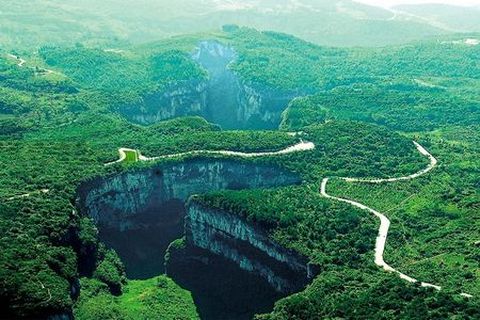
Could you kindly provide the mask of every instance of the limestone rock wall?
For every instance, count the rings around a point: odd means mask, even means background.
[[[309,267],[307,259],[294,252],[281,247],[269,238],[266,232],[259,227],[234,214],[219,210],[206,207],[192,199],[187,205],[186,230],[186,240],[188,245],[201,248],[222,256],[235,262],[243,269],[254,273],[266,279],[277,291],[288,293],[299,291],[309,282]]]
[[[266,279],[277,292],[289,293],[301,290],[311,278],[311,271],[306,258],[284,248],[272,241],[261,227],[251,223],[239,216],[231,213],[206,208],[195,202],[193,195],[217,190],[263,188],[297,184],[301,182],[298,176],[278,167],[228,160],[217,159],[213,160],[197,159],[180,163],[168,164],[133,172],[129,172],[106,178],[99,179],[83,184],[78,190],[78,205],[82,213],[91,216],[96,223],[104,227],[125,230],[143,227],[136,224],[136,216],[146,212],[162,214],[162,206],[173,200],[188,201],[185,222],[185,234],[188,246],[204,250],[231,260],[241,268],[254,273]]]
[[[218,190],[230,189],[234,190],[265,187],[273,187],[301,183],[298,175],[276,167],[238,162],[230,160],[191,160],[186,162],[161,166],[136,172],[129,172],[108,178],[99,179],[83,184],[79,189],[78,203],[81,210],[86,214],[92,217],[96,222],[106,226],[127,229],[133,227],[129,218],[153,208],[158,207],[170,200],[178,200],[185,201],[192,195]]]

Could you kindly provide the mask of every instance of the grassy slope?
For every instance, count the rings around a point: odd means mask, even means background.
[[[415,277],[444,286],[446,290],[458,292],[468,292],[477,296],[480,294],[479,280],[480,276],[477,241],[480,224],[477,215],[480,204],[480,199],[476,185],[478,181],[478,142],[480,138],[476,126],[469,129],[439,131],[433,135],[430,144],[431,151],[440,161],[440,166],[427,176],[413,181],[379,185],[349,184],[339,181],[333,182],[330,188],[333,194],[354,199],[387,213],[392,222],[390,239],[387,243],[386,260],[400,270]],[[451,136],[455,132],[462,132],[466,139]]]
[[[126,162],[134,162],[138,161],[138,155],[137,151],[125,151],[126,158],[125,159]]]
[[[170,279],[165,276],[160,276],[152,279],[137,281],[129,281],[124,288],[124,293],[118,297],[113,297],[103,285],[95,280],[91,280],[86,278],[82,279],[82,283],[83,289],[74,310],[75,318],[80,320],[99,319],[97,318],[110,319],[115,318],[124,320],[143,319],[188,320],[199,319],[191,294],[177,285]]]

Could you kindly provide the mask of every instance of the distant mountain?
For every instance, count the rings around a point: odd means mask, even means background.
[[[101,0],[31,0],[28,5],[14,1],[2,1],[0,5],[0,46],[10,48],[34,47],[49,43],[59,44],[80,42],[88,44],[117,45],[127,42],[133,43],[146,42],[180,34],[215,30],[225,24],[236,24],[249,26],[261,29],[289,33],[318,44],[333,46],[380,46],[403,43],[431,36],[449,33],[451,29],[433,23],[428,19],[404,16],[398,18],[395,12],[346,0],[188,0]]]
[[[433,25],[450,31],[461,32],[480,32],[480,6],[470,7],[464,7],[441,4],[424,4],[420,5],[403,5],[394,7],[393,9],[407,14],[411,16]]]
[[[233,23],[250,26],[260,29],[273,30],[293,34],[304,39],[321,45],[338,46],[380,46],[392,44],[399,44],[426,37],[445,33],[445,31],[419,21],[397,21],[391,20],[393,14],[389,11],[381,8],[369,6],[350,1],[283,0],[281,1],[242,1],[243,7],[239,5],[239,9],[225,10],[219,10],[208,15],[204,23],[212,27],[228,23]],[[235,7],[234,1],[229,1],[232,7]],[[227,1],[214,1],[223,3]]]

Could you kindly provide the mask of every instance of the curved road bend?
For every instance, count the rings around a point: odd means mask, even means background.
[[[215,151],[205,150],[201,150],[191,151],[173,154],[165,155],[154,157],[146,157],[140,154],[140,152],[134,149],[122,148],[119,149],[120,158],[114,162],[106,163],[105,166],[107,166],[122,162],[126,159],[126,152],[136,152],[140,161],[153,161],[163,159],[173,158],[178,157],[196,155],[216,155],[235,156],[247,158],[279,155],[292,153],[296,152],[312,150],[315,148],[315,144],[311,142],[306,142],[302,141],[294,145],[286,148],[279,151],[269,152],[259,152],[249,153],[232,151],[224,150]]]
[[[384,252],[388,233],[390,225],[390,220],[383,214],[365,205],[355,201],[343,198],[333,196],[328,194],[326,189],[330,178],[324,178],[321,184],[320,192],[323,197],[334,200],[350,204],[351,205],[374,214],[380,221],[379,233],[376,239],[375,250],[375,264],[388,272],[394,272],[398,274],[400,278],[412,283],[417,283],[418,280],[395,269],[385,262],[384,257]],[[340,179],[350,183],[353,182],[370,183],[377,184],[381,183],[402,181],[415,179],[431,171],[438,163],[437,159],[430,154],[423,146],[414,141],[414,143],[418,151],[423,155],[429,158],[430,162],[426,168],[418,172],[408,176],[394,178],[378,179],[351,178],[345,177]],[[441,291],[441,287],[436,285],[424,282],[420,282],[422,287],[430,287]],[[469,298],[473,296],[466,293],[461,293],[460,295]]]

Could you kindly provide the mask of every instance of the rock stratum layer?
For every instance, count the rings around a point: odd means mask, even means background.
[[[276,291],[284,293],[291,293],[301,290],[314,275],[307,259],[295,253],[280,246],[269,238],[268,234],[261,228],[239,216],[225,211],[205,207],[193,198],[187,203],[186,230],[186,239],[187,245],[203,249],[231,260],[245,270],[265,278]]]
[[[203,116],[205,112],[207,104],[207,80],[192,80],[190,81],[182,81],[175,83],[171,83],[166,89],[150,93],[142,97],[140,101],[122,106],[119,112],[132,122],[146,125],[153,124],[164,120],[186,115],[195,116]]]
[[[230,160],[192,160],[181,163],[159,166],[153,168],[135,172],[129,172],[112,177],[99,179],[83,184],[79,189],[79,204],[83,212],[92,217],[96,223],[125,230],[131,227],[128,223],[129,218],[173,200],[180,200],[185,202],[191,195],[205,193],[211,191],[229,189],[234,190],[271,187],[298,184],[302,181],[297,175],[276,167],[238,162]]]

